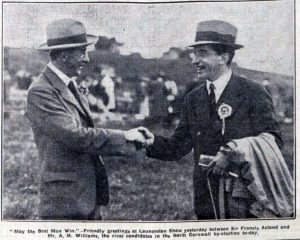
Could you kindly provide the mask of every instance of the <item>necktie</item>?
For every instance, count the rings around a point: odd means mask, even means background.
[[[209,86],[210,93],[209,95],[209,99],[210,115],[212,116],[215,110],[216,106],[215,91],[215,87],[213,83],[212,82]]]
[[[68,85],[68,87],[74,96],[84,112],[86,116],[85,115],[86,120],[87,118],[89,122],[92,123],[92,120],[91,120],[87,111],[83,105],[81,100],[76,89],[74,84],[73,81],[70,81]]]

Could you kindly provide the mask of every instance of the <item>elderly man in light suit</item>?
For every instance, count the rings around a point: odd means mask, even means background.
[[[27,105],[27,115],[31,123],[35,141],[39,152],[41,175],[39,192],[40,200],[39,215],[41,219],[57,219],[100,220],[101,216],[99,206],[108,204],[109,199],[108,182],[105,169],[100,156],[106,155],[123,156],[132,154],[136,150],[134,144],[128,142],[143,141],[143,135],[136,129],[126,131],[95,128],[93,122],[86,97],[78,89],[74,78],[79,75],[84,64],[89,62],[86,50],[87,46],[93,44],[82,23],[70,19],[56,20],[48,25],[46,30],[47,36],[47,43],[42,45],[37,49],[49,52],[51,60],[42,73],[31,86],[28,92]]]

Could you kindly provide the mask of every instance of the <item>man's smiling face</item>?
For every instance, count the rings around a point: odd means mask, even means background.
[[[218,55],[209,45],[199,45],[194,48],[194,55],[193,64],[196,66],[199,79],[203,79],[211,81],[215,81],[221,74],[222,66],[222,56]]]

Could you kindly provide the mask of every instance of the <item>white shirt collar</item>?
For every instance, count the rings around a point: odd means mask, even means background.
[[[208,93],[210,94],[210,92],[209,87],[211,83],[213,83],[215,87],[215,90],[216,102],[218,101],[220,97],[228,83],[232,75],[232,70],[230,69],[223,74],[217,79],[213,82],[206,80],[206,85]]]
[[[75,85],[75,86],[77,85],[76,80],[75,82],[73,78],[71,78],[66,75],[60,70],[50,61],[48,64],[48,67],[62,80],[65,84],[67,86],[69,85],[70,81],[74,81],[73,82]]]

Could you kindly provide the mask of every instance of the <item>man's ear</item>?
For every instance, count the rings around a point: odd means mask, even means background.
[[[65,62],[63,63],[67,62],[68,56],[64,50],[62,53],[61,51],[61,56],[62,62]]]
[[[221,56],[220,64],[223,65],[227,65],[228,62],[230,57],[229,53],[223,53]]]

